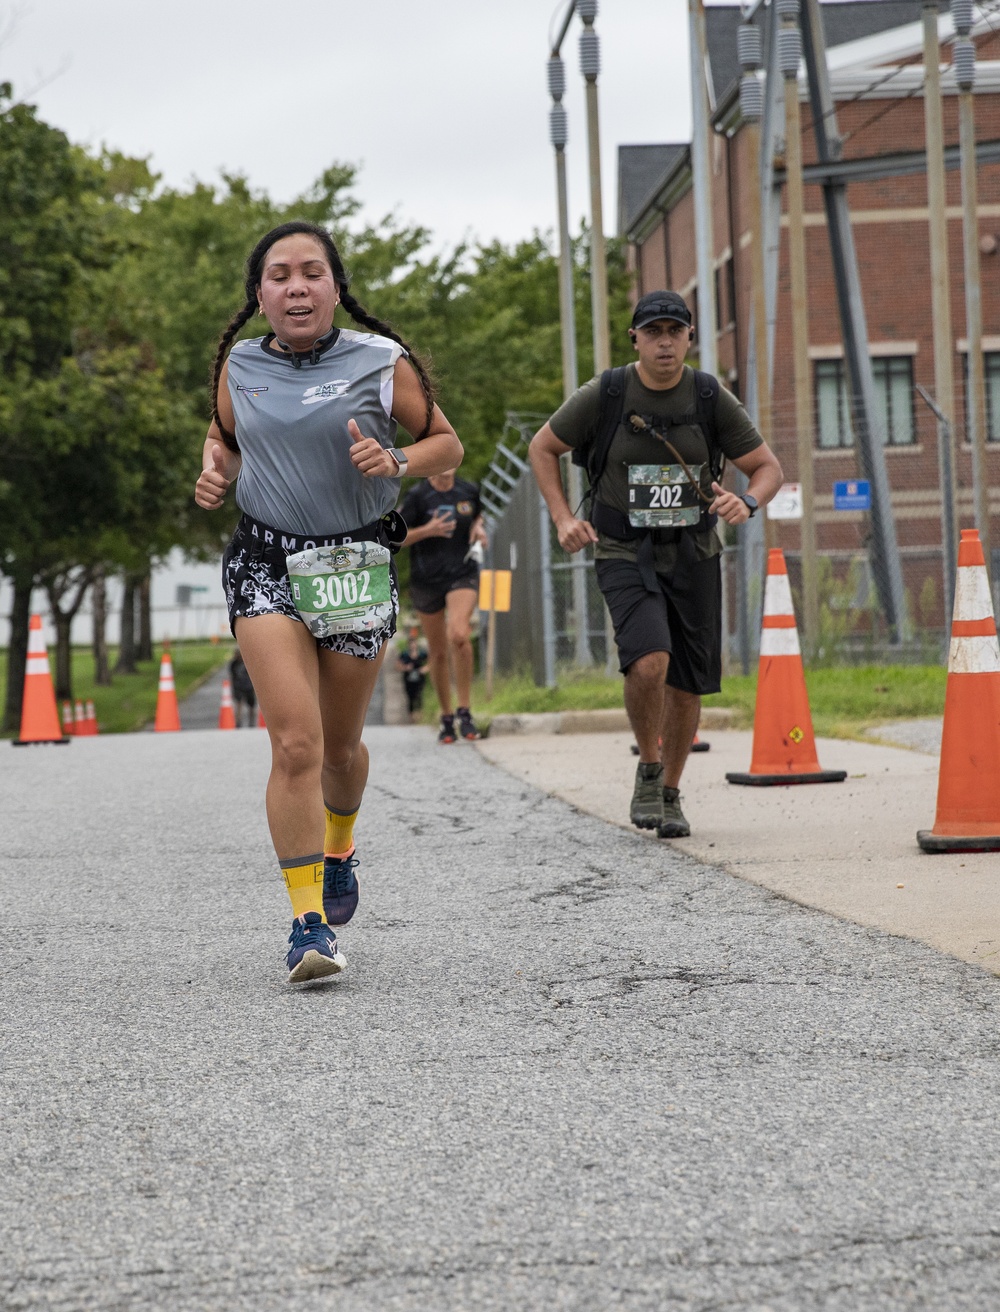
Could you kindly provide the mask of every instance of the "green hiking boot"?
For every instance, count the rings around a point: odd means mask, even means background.
[[[663,820],[663,801],[662,766],[658,763],[645,764],[640,762],[637,766],[635,784],[630,809],[630,819],[634,826],[645,829],[657,829]]]
[[[679,789],[664,786],[662,790],[662,818],[658,826],[658,835],[662,838],[674,838],[690,836],[690,826],[681,808],[679,798]]]

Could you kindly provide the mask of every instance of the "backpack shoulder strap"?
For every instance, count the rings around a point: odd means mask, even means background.
[[[695,394],[695,418],[703,424],[710,451],[710,463],[714,477],[717,481],[721,475],[724,464],[724,456],[718,443],[716,414],[720,385],[718,377],[697,368],[694,372]]]
[[[612,441],[621,422],[624,409],[625,382],[627,366],[619,366],[602,372],[600,384],[599,418],[594,440],[583,453],[584,459],[580,462],[586,465],[591,490],[595,487],[605,469]]]

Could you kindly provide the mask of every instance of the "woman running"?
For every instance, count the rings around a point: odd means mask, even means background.
[[[242,516],[222,562],[232,629],[255,687],[271,741],[272,765],[266,795],[269,828],[294,915],[286,961],[291,984],[323,979],[346,968],[333,928],[349,922],[359,899],[353,831],[368,775],[368,752],[361,738],[365,715],[398,614],[396,580],[386,547],[396,547],[406,533],[393,511],[403,473],[423,477],[456,467],[463,447],[435,401],[425,368],[391,327],[368,314],[350,293],[342,259],[326,229],[295,220],[268,232],[251,252],[246,268],[246,301],[222,334],[215,359],[212,388],[213,416],[194,499],[207,510],[219,508],[233,479]],[[230,343],[256,312],[271,328],[263,337]],[[370,333],[333,328],[337,304]],[[417,441],[404,452],[394,446],[397,422]]]

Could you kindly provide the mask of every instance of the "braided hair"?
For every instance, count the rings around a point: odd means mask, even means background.
[[[226,446],[233,451],[240,451],[235,435],[227,430],[219,414],[218,393],[222,369],[231,344],[238,333],[258,310],[258,295],[265,257],[273,245],[290,235],[305,234],[316,239],[322,247],[340,294],[340,303],[354,322],[399,344],[406,351],[420,381],[425,399],[425,424],[417,438],[425,436],[430,427],[435,399],[433,386],[426,365],[390,325],[369,314],[349,291],[349,281],[340,254],[328,231],[319,225],[303,220],[292,220],[276,227],[259,240],[248,257],[245,275],[245,304],[232,318],[220,338],[212,368],[211,385],[212,416]]]

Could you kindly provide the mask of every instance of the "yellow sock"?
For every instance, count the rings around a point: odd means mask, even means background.
[[[339,813],[325,806],[326,824],[324,850],[325,854],[341,856],[348,854],[353,847],[353,831],[359,808],[350,814]]]
[[[310,911],[316,911],[323,915],[323,892],[324,860],[322,852],[311,856],[280,861],[281,872],[291,901],[294,915],[299,917]]]

